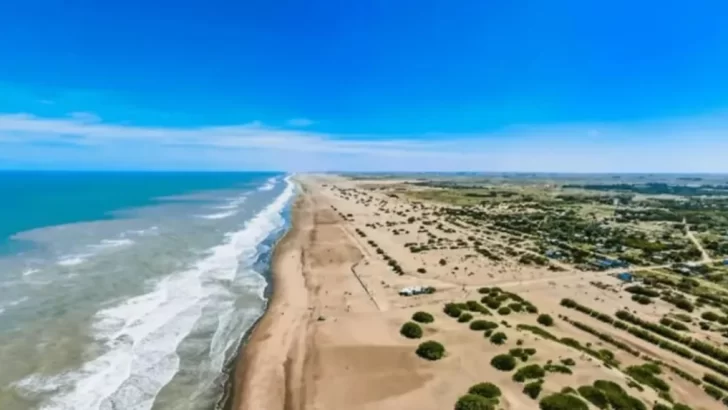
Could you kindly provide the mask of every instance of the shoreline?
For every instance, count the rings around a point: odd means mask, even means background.
[[[272,394],[267,390],[250,398],[248,395],[260,378],[284,377],[275,366],[270,366],[272,360],[266,360],[269,356],[265,344],[270,328],[280,326],[280,316],[285,314],[287,305],[285,301],[286,285],[282,275],[283,271],[288,271],[290,257],[293,253],[295,263],[296,250],[300,250],[299,238],[303,228],[302,208],[306,193],[301,183],[297,182],[297,192],[290,205],[290,222],[287,230],[274,245],[269,267],[270,279],[267,304],[263,313],[246,332],[241,341],[237,356],[232,360],[227,372],[229,376],[227,381],[224,395],[217,408],[224,410],[284,408],[283,400],[272,400],[280,403],[271,403],[266,399],[289,396],[285,393],[285,385],[280,394]],[[260,405],[260,400],[267,401],[265,405]],[[302,275],[292,275],[299,276],[302,280]],[[302,270],[297,270],[302,274]]]
[[[283,214],[288,213],[289,222],[284,232],[277,238],[273,244],[270,258],[268,264],[268,268],[264,274],[268,283],[264,295],[267,300],[263,312],[248,329],[246,329],[236,349],[237,353],[232,357],[224,367],[223,373],[227,376],[224,383],[222,394],[214,405],[213,410],[232,410],[237,408],[235,405],[241,396],[238,384],[239,372],[242,372],[242,362],[244,358],[246,347],[253,338],[254,333],[268,313],[273,302],[275,295],[276,284],[277,280],[274,268],[281,244],[283,244],[294,229],[295,217],[294,210],[302,191],[301,186],[298,182],[294,181],[293,182],[297,188],[288,206],[288,210]]]

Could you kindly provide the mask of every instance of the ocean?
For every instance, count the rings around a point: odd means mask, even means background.
[[[235,357],[243,335],[265,311],[270,262],[272,247],[288,227],[290,204],[296,190],[288,175],[268,173],[136,173],[0,172],[0,381],[0,409],[109,410],[214,409],[221,398],[227,378],[226,369]]]

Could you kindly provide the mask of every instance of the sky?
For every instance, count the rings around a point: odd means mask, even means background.
[[[0,169],[378,171],[674,172],[728,172],[728,23],[728,3],[723,0],[683,2],[616,0],[607,2],[562,0],[501,2],[482,0],[257,1],[153,1],[27,0],[4,3],[0,15]]]

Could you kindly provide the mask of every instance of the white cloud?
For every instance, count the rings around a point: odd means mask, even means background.
[[[314,124],[314,121],[311,120],[306,118],[295,118],[287,121],[287,125],[293,127],[306,127],[310,126]]]
[[[26,157],[39,166],[62,165],[94,164],[111,168],[224,169],[274,169],[298,171],[315,170],[354,170],[533,171],[574,172],[727,172],[728,164],[723,158],[728,149],[728,122],[725,117],[717,117],[631,124],[583,124],[560,126],[522,126],[488,134],[462,135],[440,134],[406,138],[358,135],[335,135],[300,129],[270,127],[259,122],[230,126],[211,126],[192,128],[162,127],[145,127],[107,123],[91,113],[74,113],[64,118],[47,118],[26,114],[0,114],[0,167]],[[584,138],[596,131],[600,138]]]

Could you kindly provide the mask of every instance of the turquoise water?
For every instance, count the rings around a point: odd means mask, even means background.
[[[19,248],[20,243],[8,241],[16,233],[42,227],[60,225],[76,222],[108,219],[113,217],[113,212],[157,203],[162,198],[200,191],[244,187],[259,180],[269,178],[275,175],[271,173],[205,173],[81,172],[7,172],[0,172],[0,190],[3,198],[0,202],[0,253]]]
[[[293,184],[282,174],[244,173],[5,173],[0,173],[0,189],[4,193],[0,206],[0,408],[4,410],[39,409],[214,409],[226,378],[224,370],[235,354],[242,335],[262,313],[266,305],[267,265],[273,244],[287,228],[287,209],[294,192]]]

